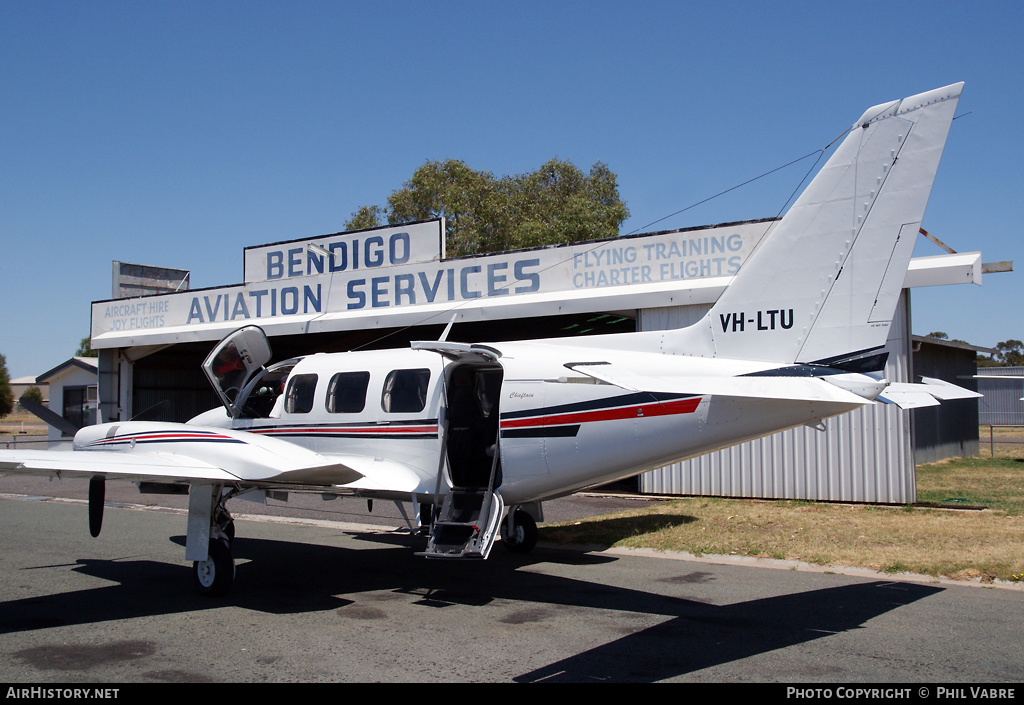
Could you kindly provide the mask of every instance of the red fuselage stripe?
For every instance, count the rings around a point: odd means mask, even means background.
[[[700,396],[681,400],[638,405],[582,412],[560,414],[502,421],[501,428],[506,429],[584,423],[600,421],[629,419],[693,413],[701,401]]]
[[[384,427],[375,426],[359,427],[278,427],[262,429],[251,429],[252,433],[271,434],[370,434],[387,434],[436,433],[439,428],[435,426],[418,426]]]

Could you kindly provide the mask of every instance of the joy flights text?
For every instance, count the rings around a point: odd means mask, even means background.
[[[88,688],[44,687],[11,687],[7,688],[5,698],[10,699],[18,698],[23,699],[117,699],[120,688]]]

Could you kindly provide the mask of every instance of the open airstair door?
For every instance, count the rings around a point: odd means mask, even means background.
[[[501,466],[499,436],[499,402],[503,371],[501,366],[487,356],[459,355],[446,371],[446,409],[441,461],[445,468],[450,489],[435,516],[427,546],[422,555],[434,558],[486,558],[500,529],[504,503],[498,489],[501,483]]]
[[[256,326],[246,326],[226,336],[209,354],[202,365],[203,370],[231,417],[236,419],[240,414],[243,400],[241,393],[248,381],[271,359],[272,353],[267,337],[263,330]]]

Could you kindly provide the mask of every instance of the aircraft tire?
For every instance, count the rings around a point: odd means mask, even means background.
[[[529,553],[535,547],[538,537],[538,530],[535,521],[526,511],[516,510],[513,514],[513,529],[509,531],[507,519],[501,523],[501,543],[509,552],[521,554]]]
[[[218,526],[223,533],[229,547],[232,545],[235,537],[235,528],[233,519],[226,509],[219,507],[215,513],[215,520]]]
[[[200,594],[213,597],[225,595],[230,589],[233,583],[235,568],[230,549],[225,542],[218,540],[210,541],[208,557],[205,561],[193,561],[193,574],[196,587]]]

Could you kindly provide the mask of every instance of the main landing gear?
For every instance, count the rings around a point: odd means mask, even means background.
[[[225,494],[220,486],[193,485],[190,490],[188,526],[186,541],[186,560],[192,560],[194,585],[200,594],[206,596],[223,596],[231,590],[235,576],[235,569],[231,548],[235,533],[233,520],[224,504],[231,494]]]
[[[535,547],[538,537],[538,531],[536,523],[532,516],[524,510],[517,508],[513,508],[502,522],[500,532],[502,545],[510,552],[518,554],[528,553]]]
[[[207,559],[199,561],[193,561],[193,577],[196,588],[200,594],[207,596],[221,596],[227,593],[233,584],[235,569],[230,547],[224,539],[210,539]]]

